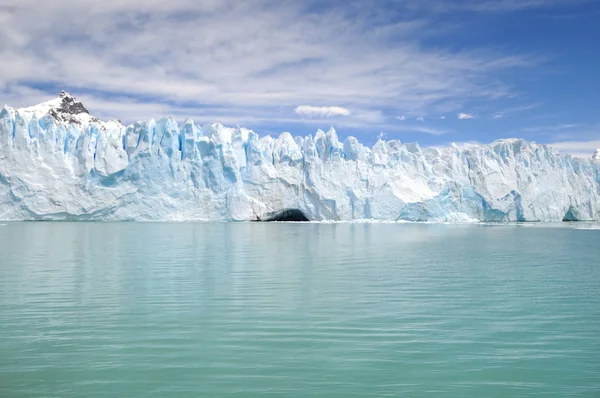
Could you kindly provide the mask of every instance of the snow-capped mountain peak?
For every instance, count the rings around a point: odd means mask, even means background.
[[[595,152],[592,156],[592,160],[596,162],[600,162],[600,148],[595,151]]]
[[[86,107],[73,96],[69,93],[63,90],[57,98],[29,107],[21,108],[14,110],[29,122],[35,116],[38,120],[47,115],[51,116],[58,122],[69,124],[75,124],[83,127],[92,122],[102,123],[99,119],[90,115]]]

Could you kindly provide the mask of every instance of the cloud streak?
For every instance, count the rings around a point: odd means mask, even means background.
[[[539,132],[553,132],[566,130],[570,130],[583,127],[581,124],[573,123],[563,123],[554,125],[537,126],[522,128],[521,131],[524,132],[532,133]]]
[[[474,115],[467,113],[460,113],[456,115],[459,120],[463,120],[474,119],[475,117]]]
[[[302,116],[311,117],[319,117],[324,118],[336,116],[347,116],[351,114],[349,110],[345,108],[337,106],[318,106],[302,105],[295,108],[295,113]]]
[[[435,12],[440,13],[464,12],[483,13],[505,13],[531,9],[538,9],[575,6],[593,2],[593,0],[457,0],[453,1],[434,0],[426,2],[415,2],[412,7],[416,9],[422,8],[424,3]]]

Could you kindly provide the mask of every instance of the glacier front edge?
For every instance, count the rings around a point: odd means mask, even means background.
[[[592,160],[556,154],[551,148],[517,139],[498,140],[488,145],[422,149],[416,144],[404,144],[397,141],[379,141],[370,149],[351,136],[340,143],[335,130],[317,131],[314,136],[295,137],[285,132],[278,137],[260,137],[252,131],[215,124],[200,127],[188,120],[181,127],[171,118],[136,123],[126,127],[117,122],[64,123],[50,116],[25,115],[6,107],[0,112],[0,220],[198,220],[215,221],[256,220],[269,213],[289,208],[302,210],[311,220],[394,220],[444,222],[587,221],[600,219],[600,165]]]

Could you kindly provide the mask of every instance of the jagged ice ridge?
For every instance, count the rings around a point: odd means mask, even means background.
[[[90,116],[84,106],[64,91],[59,98],[36,106],[16,110],[5,106],[0,113],[0,220],[253,220],[275,211],[290,208],[300,209],[312,220],[354,220],[358,219],[454,222],[483,221],[496,222],[523,221],[600,220],[600,150],[589,160],[559,154],[546,146],[515,139],[498,140],[488,145],[472,145],[422,149],[416,144],[380,140],[370,149],[351,136],[340,142],[333,128],[326,132],[318,130],[314,136],[294,137],[288,133],[260,138],[255,132],[241,128],[228,128],[218,124],[198,126],[188,119],[180,128],[172,117],[135,123],[126,127],[118,121],[102,121]]]

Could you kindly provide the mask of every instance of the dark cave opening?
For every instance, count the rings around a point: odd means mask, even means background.
[[[282,222],[307,222],[311,220],[299,209],[285,209],[278,212],[272,213],[263,219],[259,219],[256,221],[273,222],[277,221]]]

